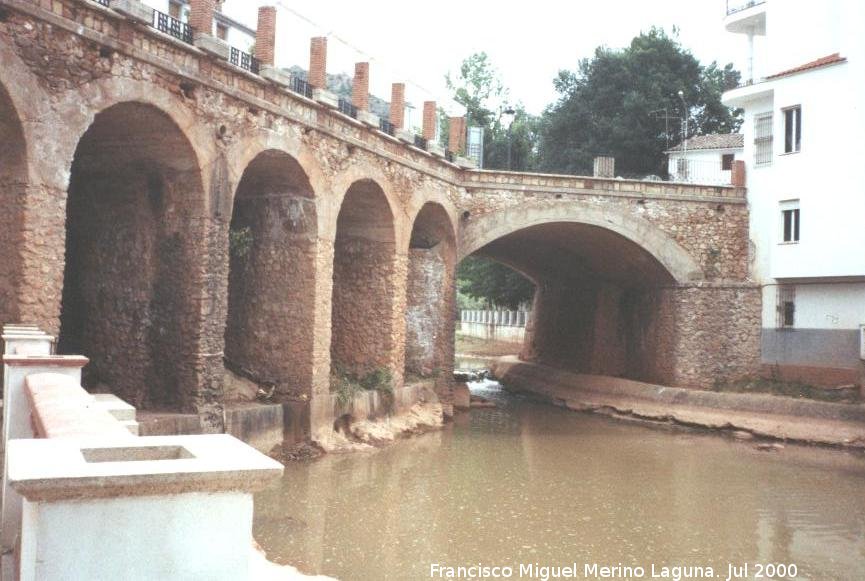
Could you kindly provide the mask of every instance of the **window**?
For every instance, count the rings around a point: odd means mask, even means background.
[[[777,317],[776,322],[778,328],[791,328],[795,326],[795,287],[790,285],[781,285],[777,287],[777,302],[776,306],[777,312]]]
[[[754,127],[755,165],[766,165],[771,163],[772,159],[773,130],[772,126],[773,122],[773,116],[772,112],[755,115],[754,120]]]
[[[217,22],[216,27],[216,36],[221,40],[227,40],[228,32],[228,27],[225,25]]]
[[[800,241],[800,209],[798,200],[781,202],[782,234],[782,241],[786,243],[795,243]]]
[[[732,165],[734,160],[734,154],[722,154],[721,159],[721,168],[724,172],[732,169]]]
[[[785,153],[799,152],[801,143],[801,106],[796,106],[789,108],[783,109],[784,117],[785,142],[784,149]]]

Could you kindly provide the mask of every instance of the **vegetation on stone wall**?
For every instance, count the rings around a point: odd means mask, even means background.
[[[534,285],[521,274],[498,262],[483,257],[469,256],[460,263],[457,274],[458,290],[460,294],[481,303],[481,306],[465,306],[459,305],[460,308],[480,308],[499,307],[511,309],[517,309],[519,305],[531,301],[534,294]]]

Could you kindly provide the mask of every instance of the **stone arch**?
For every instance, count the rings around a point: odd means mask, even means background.
[[[207,248],[207,205],[199,158],[185,132],[165,110],[136,100],[113,104],[97,113],[77,144],[71,165],[66,214],[66,247],[59,350],[68,353],[82,353],[91,358],[83,379],[87,387],[110,390],[139,407],[189,412],[197,411],[199,372],[196,368],[200,350],[201,300],[201,275]]]
[[[399,272],[397,256],[395,221],[388,198],[379,184],[371,179],[362,179],[351,184],[343,197],[336,222],[333,265],[333,283],[331,307],[331,373],[359,376],[381,369],[393,370],[397,359],[396,350],[398,328],[396,322],[399,283],[405,274]]]
[[[229,236],[228,314],[225,332],[225,361],[230,369],[262,383],[274,385],[279,396],[293,398],[308,396],[312,385],[317,261],[317,214],[314,190],[306,173],[295,158],[280,149],[267,149],[258,153],[248,164],[239,181],[234,199]]]
[[[467,222],[463,224],[460,235],[459,254],[460,260],[496,240],[517,231],[546,224],[561,223],[581,224],[600,228],[614,233],[631,242],[647,252],[664,268],[678,284],[704,279],[703,272],[695,258],[673,239],[648,221],[609,209],[600,209],[583,204],[569,203],[560,205],[533,207],[521,206],[487,214],[474,219],[469,215]]]
[[[436,202],[427,202],[414,217],[408,251],[408,263],[406,283],[405,340],[405,377],[422,377],[440,374],[446,375],[453,365],[453,344],[455,297],[456,241],[452,221],[444,207]]]
[[[0,213],[0,325],[23,321],[20,306],[20,296],[24,280],[23,263],[24,229],[27,199],[28,174],[27,149],[22,123],[17,109],[4,85],[0,84],[0,133],[3,137],[0,141],[0,198],[3,202],[3,209]]]

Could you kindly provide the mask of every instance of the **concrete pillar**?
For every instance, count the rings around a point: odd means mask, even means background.
[[[310,52],[310,61],[308,81],[312,87],[320,89],[327,89],[326,81],[327,37],[315,37],[311,39]]]
[[[255,41],[255,56],[262,65],[274,66],[275,60],[276,18],[276,8],[273,6],[261,6],[258,11],[258,17]]]
[[[392,92],[390,106],[390,121],[396,129],[401,129],[404,127],[405,99],[405,83],[392,83]]]
[[[437,131],[437,109],[435,101],[425,101],[423,109],[422,132],[422,137],[428,141],[433,141],[436,139]]]
[[[360,110],[368,111],[369,107],[369,62],[359,62],[355,64],[355,71],[353,80],[352,95],[352,104]]]

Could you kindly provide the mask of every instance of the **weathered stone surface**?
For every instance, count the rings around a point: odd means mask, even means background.
[[[746,285],[748,270],[747,210],[742,189],[464,170],[330,110],[90,3],[64,0],[9,4],[0,25],[0,131],[0,188],[5,210],[0,217],[0,322],[29,321],[60,337],[64,349],[83,352],[93,360],[87,378],[146,408],[198,413],[203,431],[223,429],[223,355],[275,386],[275,400],[309,406],[310,422],[330,427],[330,372],[390,369],[398,389],[405,373],[448,372],[453,350],[454,269],[459,258],[535,225],[547,232],[532,242],[533,253],[516,253],[506,240],[497,246],[501,258],[525,260],[549,289],[548,312],[574,288],[594,306],[565,334],[573,338],[588,331],[599,340],[579,354],[559,344],[549,351],[538,327],[531,355],[617,373],[631,369],[680,384],[700,385],[750,369],[757,352],[750,326],[760,300]],[[552,223],[580,225],[585,259],[603,269],[587,272],[570,259],[557,263],[543,256],[564,257],[573,245],[555,245]],[[413,244],[415,225],[427,222],[423,209],[429,203],[440,209],[434,223],[448,226],[437,247]],[[242,259],[229,252],[232,224],[251,228],[252,251]],[[447,408],[450,379],[435,382]],[[647,274],[652,280],[635,291],[631,282]]]

